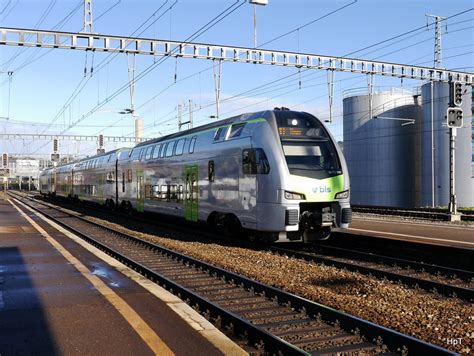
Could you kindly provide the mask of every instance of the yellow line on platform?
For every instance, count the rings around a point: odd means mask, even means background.
[[[133,308],[129,305],[100,279],[96,276],[83,264],[68,251],[58,242],[54,239],[41,227],[8,198],[10,203],[43,237],[52,245],[103,295],[115,308],[132,327],[152,351],[157,355],[175,355],[172,351],[151,328],[137,313]]]

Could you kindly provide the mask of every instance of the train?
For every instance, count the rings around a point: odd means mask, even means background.
[[[348,171],[342,152],[336,141],[320,120],[311,114],[282,108],[243,114],[140,143],[132,148],[123,148],[47,169],[39,173],[40,194],[97,203],[131,212],[143,212],[176,217],[190,222],[205,223],[213,229],[228,234],[244,232],[269,242],[301,242],[310,243],[328,238],[333,228],[347,228],[352,220],[352,211],[350,205],[350,185]]]

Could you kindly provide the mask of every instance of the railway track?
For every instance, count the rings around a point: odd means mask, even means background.
[[[353,354],[357,353],[374,354],[385,354],[402,353],[439,355],[444,354],[454,354],[449,351],[414,338],[296,296],[236,274],[107,227],[89,221],[84,218],[36,201],[28,201],[22,200],[25,203],[109,254],[128,265],[183,299],[224,330],[243,337],[249,345],[256,347],[259,352],[274,354]]]
[[[257,248],[270,251],[277,254],[305,260],[317,264],[323,264],[379,278],[402,283],[408,286],[422,289],[431,293],[437,293],[449,297],[454,297],[469,301],[474,301],[474,272],[404,259],[387,256],[381,254],[361,252],[356,250],[325,245],[307,246],[298,244],[299,250],[295,250],[292,244],[287,247],[271,246],[253,243],[249,244],[244,241],[231,241],[248,248]],[[206,238],[216,239],[220,237],[205,231],[198,231],[192,228],[162,223],[151,222],[152,224],[181,231],[195,235],[199,234]],[[150,221],[139,217],[133,217],[142,223],[150,224]]]
[[[270,247],[270,250],[276,253],[302,259],[316,263],[321,263],[339,268],[343,268],[347,270],[403,283],[409,286],[420,288],[430,292],[438,293],[450,297],[456,297],[468,301],[474,301],[474,272],[427,264],[403,259],[329,246],[319,245],[318,246],[302,247],[303,251],[278,247]]]
[[[436,208],[410,208],[369,206],[359,205],[351,206],[353,212],[371,214],[401,216],[431,220],[449,221],[449,214],[446,209]],[[458,209],[458,212],[461,213],[461,221],[474,221],[474,211],[465,209]]]

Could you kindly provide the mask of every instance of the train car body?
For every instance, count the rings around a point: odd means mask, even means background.
[[[175,216],[194,222],[204,222],[218,229],[230,232],[244,228],[272,242],[299,241],[308,242],[328,238],[332,227],[347,227],[351,220],[351,211],[349,201],[349,179],[345,162],[337,143],[319,120],[310,114],[286,110],[272,110],[241,115],[139,144],[132,149],[111,153],[81,161],[73,170],[75,188],[81,190],[80,199],[99,202],[109,201],[124,208]],[[85,185],[93,188],[78,188]]]
[[[55,195],[59,197],[70,198],[73,186],[73,169],[76,163],[71,163],[62,165],[54,169],[54,172],[56,176],[56,184]]]
[[[76,199],[102,204],[111,204],[116,201],[116,168],[117,154],[119,150],[115,150],[106,153],[81,160],[74,166],[73,173],[73,189],[72,196]]]
[[[53,178],[54,168],[47,168],[40,173],[39,178],[39,186],[40,194],[45,195],[50,195],[54,193],[54,185]]]

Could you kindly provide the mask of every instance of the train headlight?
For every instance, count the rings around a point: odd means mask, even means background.
[[[286,191],[284,191],[284,195],[285,199],[290,200],[304,200],[306,199],[304,194],[292,192]]]
[[[335,199],[345,199],[349,197],[349,190],[345,190],[345,191],[340,192],[335,195]]]

